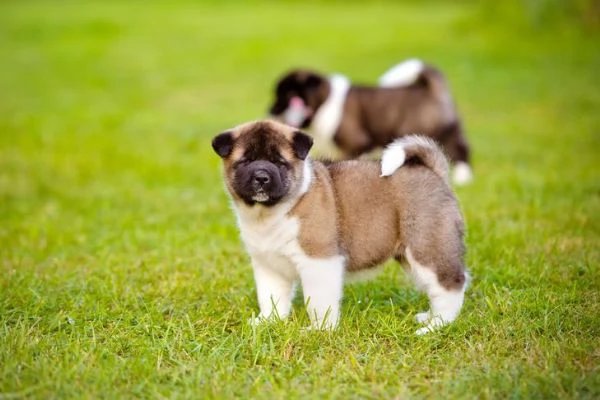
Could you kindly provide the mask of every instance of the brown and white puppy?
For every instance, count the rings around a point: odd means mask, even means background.
[[[252,261],[260,309],[259,320],[275,317],[285,318],[290,312],[295,283],[300,280],[313,327],[332,328],[337,324],[344,280],[356,273],[373,268],[390,258],[408,262],[407,269],[419,289],[425,292],[430,300],[430,310],[417,315],[417,320],[425,325],[416,332],[421,334],[454,320],[462,307],[467,280],[464,264],[463,221],[457,202],[447,180],[448,165],[445,157],[434,142],[424,137],[408,136],[395,142],[383,151],[382,160],[355,160],[324,163],[310,159],[308,154],[312,144],[312,138],[297,129],[272,121],[246,123],[213,138],[212,147],[222,159],[225,185],[230,195],[243,241]]]
[[[411,59],[395,66],[381,77],[378,86],[352,85],[346,77],[338,74],[328,77],[313,71],[300,69],[291,71],[278,81],[275,91],[275,100],[270,109],[271,116],[292,126],[309,129],[315,140],[315,149],[320,155],[332,158],[355,158],[374,149],[380,148],[405,135],[417,133],[427,135],[441,144],[454,165],[453,179],[456,184],[465,184],[472,179],[468,144],[464,134],[461,121],[444,77],[438,69],[419,60]]]

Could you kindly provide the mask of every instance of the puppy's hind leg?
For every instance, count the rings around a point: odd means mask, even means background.
[[[426,324],[415,332],[419,336],[434,330],[455,320],[462,308],[466,286],[466,279],[467,275],[462,266],[457,266],[454,271],[448,273],[455,276],[451,285],[442,285],[440,282],[440,276],[434,269],[423,265],[418,262],[413,255],[410,249],[406,247],[406,257],[410,266],[410,272],[418,289],[426,293],[430,302],[430,310],[416,315],[417,322]]]
[[[340,303],[342,296],[344,276],[344,259],[341,255],[325,259],[319,259],[304,257],[299,263],[298,267],[303,289],[304,297],[311,323],[312,329],[332,329],[336,327],[339,316]]]

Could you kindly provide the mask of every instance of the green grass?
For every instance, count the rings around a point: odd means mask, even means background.
[[[528,30],[485,20],[475,6],[427,2],[421,5],[217,4],[88,1],[75,3],[3,2],[0,8],[0,398],[441,398],[598,398],[600,394],[600,73],[598,38],[574,30]],[[457,190],[468,224],[468,263],[474,277],[461,318],[444,330],[416,338],[413,316],[428,304],[395,264],[375,281],[346,287],[341,327],[333,333],[303,332],[307,317],[299,301],[289,322],[251,328],[246,322],[257,310],[252,276],[221,181],[218,157],[211,153],[210,138],[227,127],[265,115],[273,80],[288,67],[305,66],[345,73],[356,80],[373,82],[392,63],[416,55],[439,65],[450,79],[474,149],[475,183]]]

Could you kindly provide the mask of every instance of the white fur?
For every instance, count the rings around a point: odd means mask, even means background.
[[[296,257],[297,265],[303,287],[304,299],[306,304],[312,327],[318,329],[332,329],[336,327],[339,317],[340,302],[342,297],[344,279],[345,261],[343,256],[336,256],[325,259],[316,259],[305,256]]]
[[[408,86],[416,82],[424,67],[423,61],[416,59],[410,59],[396,65],[390,69],[379,78],[379,87],[397,87]]]
[[[268,200],[269,198],[269,196],[265,193],[259,193],[253,196],[252,195],[252,200],[256,201],[257,202],[263,202]]]
[[[383,151],[381,159],[381,177],[388,176],[392,175],[394,172],[404,164],[406,156],[403,143],[401,140],[396,140],[387,146],[385,150]]]
[[[473,174],[471,168],[467,163],[463,162],[457,162],[453,169],[453,180],[455,184],[460,185],[464,185],[471,182],[473,179]]]
[[[313,176],[312,167],[312,163],[311,159],[307,157],[304,162],[303,171],[302,183],[300,189],[300,195],[305,194],[308,190],[312,181]]]
[[[297,275],[293,265],[286,259],[275,254],[270,254],[267,252],[255,252],[251,255],[260,313],[257,320],[268,319],[273,317],[286,318],[289,314],[294,293],[294,282]],[[277,265],[277,270],[272,268]]]
[[[410,273],[418,289],[426,293],[430,302],[430,310],[416,315],[417,322],[422,323],[426,325],[416,331],[416,335],[423,335],[455,320],[459,313],[463,303],[467,283],[459,290],[448,290],[441,286],[435,273],[432,269],[422,265],[414,258],[410,249],[406,247],[406,258],[410,266]]]
[[[324,103],[319,107],[314,116],[310,127],[315,143],[314,149],[319,155],[328,157],[339,158],[341,153],[335,144],[333,138],[340,125],[343,115],[343,109],[351,84],[348,78],[340,74],[335,74],[330,77],[329,81],[331,90],[328,97]]]

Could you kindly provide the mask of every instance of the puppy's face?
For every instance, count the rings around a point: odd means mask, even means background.
[[[327,98],[329,94],[329,85],[327,79],[318,74],[311,71],[303,70],[296,70],[289,73],[279,80],[275,89],[275,100],[270,109],[271,116],[291,126],[304,128],[309,126],[315,113]]]
[[[312,145],[312,139],[307,135],[288,126],[271,121],[260,121],[245,124],[217,135],[212,142],[213,149],[223,160],[226,185],[233,198],[251,206],[257,204],[272,206],[291,197],[298,192],[302,181],[304,161]]]

